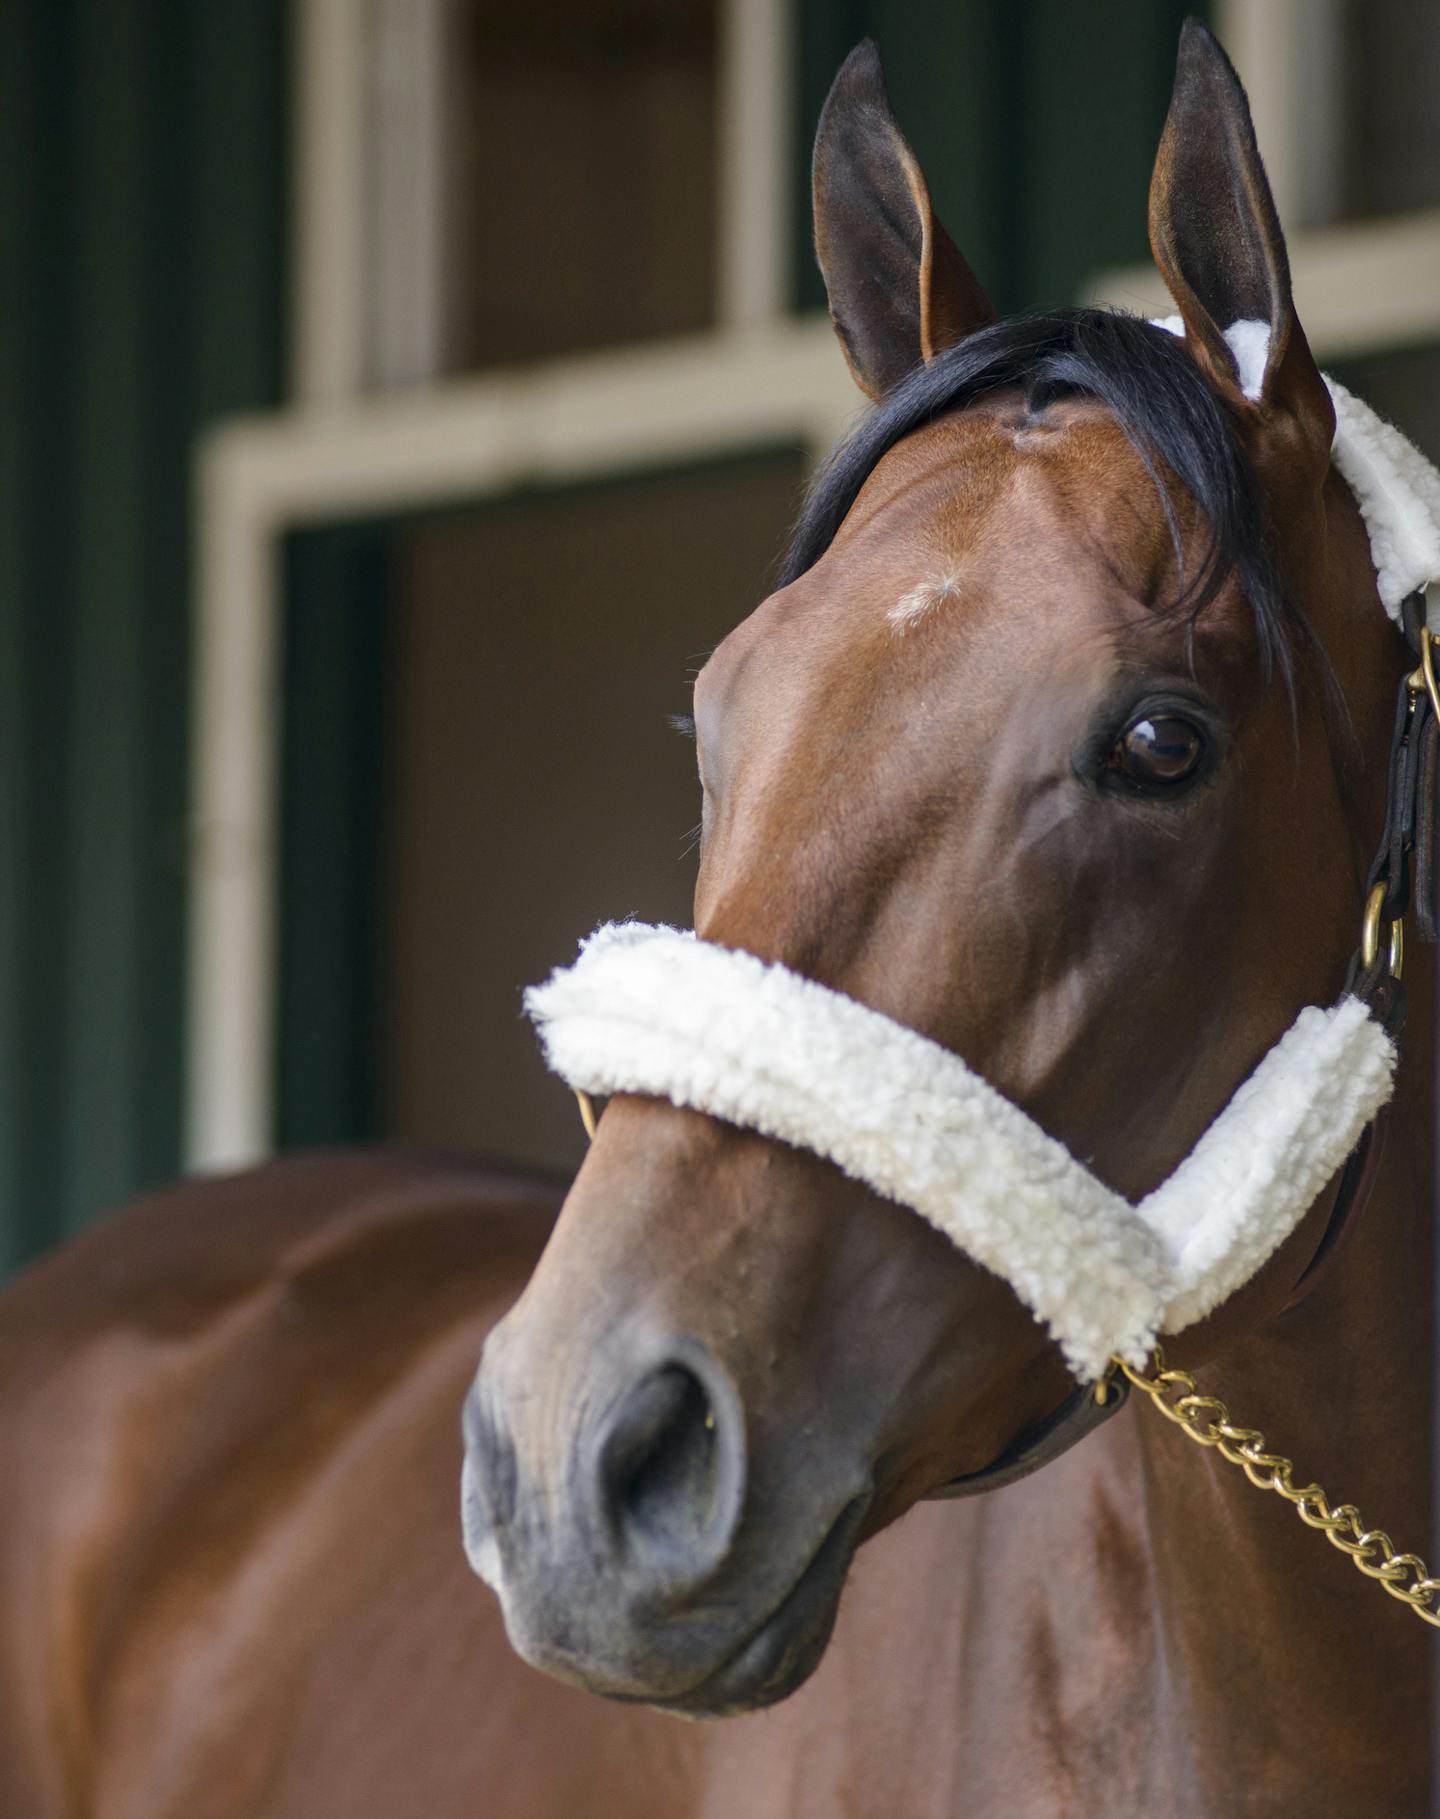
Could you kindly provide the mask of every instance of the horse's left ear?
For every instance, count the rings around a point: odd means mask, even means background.
[[[1149,232],[1155,260],[1182,317],[1191,353],[1246,427],[1276,432],[1292,451],[1321,469],[1328,463],[1334,427],[1333,407],[1294,311],[1285,241],[1255,139],[1246,93],[1227,56],[1207,28],[1192,17],[1182,29],[1174,89],[1150,187]]]

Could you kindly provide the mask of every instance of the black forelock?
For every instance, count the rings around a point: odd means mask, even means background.
[[[1218,398],[1177,337],[1139,318],[1103,309],[1073,308],[1011,318],[978,331],[915,371],[891,391],[834,453],[812,485],[783,564],[781,586],[797,579],[825,553],[868,476],[886,453],[911,432],[992,392],[1019,387],[1032,411],[1068,394],[1090,397],[1110,409],[1153,480],[1171,535],[1181,585],[1167,609],[1197,617],[1234,572],[1254,612],[1264,665],[1289,677],[1292,622],[1265,536],[1256,482]],[[1189,571],[1163,464],[1195,500],[1208,525],[1208,541]]]

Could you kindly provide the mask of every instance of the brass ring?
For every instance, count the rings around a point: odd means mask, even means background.
[[[1368,896],[1362,925],[1361,942],[1361,966],[1366,970],[1373,966],[1379,950],[1379,933],[1387,887],[1382,881],[1373,886]],[[1402,919],[1397,918],[1389,922],[1389,971],[1391,976],[1398,980],[1402,973],[1404,948]]]

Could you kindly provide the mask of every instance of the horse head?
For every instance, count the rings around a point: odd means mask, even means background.
[[[1361,517],[1330,465],[1333,407],[1293,310],[1285,249],[1238,80],[1209,33],[1189,25],[1150,192],[1150,241],[1184,331],[1076,309],[1000,322],[933,210],[922,172],[890,113],[874,49],[862,45],[840,71],[820,123],[814,161],[815,236],[841,347],[873,411],[814,485],[780,586],[711,655],[694,693],[705,830],[694,914],[697,933],[832,986],[955,1052],[1131,1200],[1170,1173],[1303,1005],[1335,999],[1353,943],[1360,853],[1377,832],[1395,659]],[[1060,1352],[1012,1290],[920,1221],[813,1155],[653,1098],[612,1098],[534,1280],[488,1344],[467,1413],[466,1534],[473,1561],[501,1592],[512,1640],[531,1662],[595,1691],[699,1714],[755,1708],[793,1691],[821,1658],[853,1551],[950,1478],[980,1471],[1055,1409],[1073,1386]],[[1188,1363],[1221,1351],[1277,1314],[1326,1216],[1325,1195],[1268,1264],[1175,1348]]]

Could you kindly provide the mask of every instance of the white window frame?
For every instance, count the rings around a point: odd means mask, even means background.
[[[292,402],[278,413],[226,423],[207,438],[196,456],[197,562],[188,951],[186,1159],[192,1169],[234,1168],[263,1158],[273,1147],[279,801],[281,539],[298,526],[499,497],[522,485],[564,484],[788,443],[820,455],[844,429],[859,401],[826,321],[787,317],[787,196],[791,123],[787,0],[721,0],[718,327],[705,336],[535,365],[520,372],[378,392],[364,390],[375,325],[366,319],[366,0],[299,0],[293,346]],[[414,0],[420,31],[434,32],[434,0]],[[423,79],[434,63],[422,43],[412,64]]]

